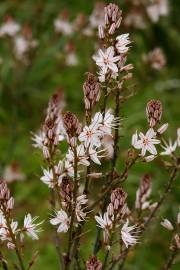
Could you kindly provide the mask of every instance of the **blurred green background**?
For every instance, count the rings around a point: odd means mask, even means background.
[[[42,157],[32,146],[31,131],[36,132],[40,127],[44,118],[46,106],[50,97],[57,88],[61,87],[64,91],[67,108],[75,113],[82,119],[84,113],[82,100],[83,96],[82,85],[86,77],[84,72],[97,70],[91,56],[96,52],[95,43],[97,36],[89,37],[84,36],[80,30],[69,36],[54,32],[54,21],[64,9],[70,11],[68,20],[73,21],[79,13],[89,16],[92,12],[96,1],[76,0],[6,0],[0,2],[0,25],[6,16],[10,16],[22,26],[27,24],[32,29],[32,36],[39,44],[30,52],[28,65],[16,59],[14,54],[12,38],[6,37],[0,37],[0,164],[1,176],[3,176],[5,168],[13,163],[18,164],[25,176],[25,181],[12,183],[11,188],[16,200],[16,212],[21,221],[25,213],[29,212],[45,220],[44,229],[38,242],[27,242],[25,258],[30,258],[30,254],[34,251],[39,250],[39,256],[33,269],[57,269],[57,259],[52,242],[52,229],[48,222],[50,211],[48,201],[49,194],[48,189],[39,179],[42,173]],[[125,154],[125,150],[129,147],[132,133],[137,129],[146,131],[147,127],[145,116],[145,107],[148,100],[153,99],[160,99],[163,104],[163,122],[169,122],[168,136],[176,139],[176,130],[179,125],[180,99],[180,37],[179,33],[180,25],[180,0],[172,0],[170,4],[168,16],[161,18],[155,25],[148,20],[146,29],[139,29],[131,28],[127,30],[122,26],[120,33],[129,31],[133,43],[129,55],[128,62],[134,64],[134,77],[132,83],[136,94],[125,103],[121,111],[121,116],[123,120],[123,126],[121,133],[120,147],[122,151],[119,164],[119,170],[123,167],[123,158]],[[170,220],[175,220],[178,209],[180,193],[178,180],[176,185],[159,215],[156,226],[152,226],[148,231],[145,243],[136,247],[135,251],[130,254],[125,268],[131,270],[148,270],[159,269],[169,252],[168,248],[171,235],[158,225],[161,218],[167,216]],[[129,194],[129,204],[133,205],[135,198],[135,193],[142,175],[147,172],[152,175],[153,183],[153,200],[157,199],[168,178],[168,172],[161,169],[161,164],[157,161],[147,164],[136,165],[132,170],[125,187]],[[161,47],[166,55],[167,64],[161,71],[153,70],[145,65],[142,56],[156,47]],[[68,42],[72,41],[79,64],[70,67],[64,63],[67,55],[65,48]],[[128,11],[129,1],[113,1],[119,4],[125,15]],[[85,259],[91,254],[92,245],[85,242]],[[95,222],[90,224],[90,228],[95,236]],[[12,256],[12,251],[4,251],[8,258]],[[173,269],[180,269],[180,262]]]

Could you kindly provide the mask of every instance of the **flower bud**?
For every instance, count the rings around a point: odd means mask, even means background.
[[[86,261],[86,266],[87,270],[100,270],[102,269],[102,265],[101,261],[100,261],[95,257],[97,256],[91,256],[87,262]]]
[[[157,133],[162,134],[166,131],[168,127],[168,123],[166,123],[162,125],[157,131]]]
[[[113,35],[116,30],[117,29],[119,28],[121,21],[122,17],[121,16],[122,12],[116,4],[113,4],[111,3],[105,7],[104,10],[105,18],[104,16],[105,22],[105,26],[108,31],[109,34],[112,35]]]
[[[154,127],[158,122],[159,124],[162,114],[162,105],[161,101],[157,100],[151,100],[147,103],[146,110],[147,120],[148,120],[150,127]]]
[[[8,210],[12,210],[14,206],[14,198],[12,197],[8,200],[7,204],[7,208]]]
[[[111,202],[114,208],[114,210],[121,210],[123,207],[125,203],[127,197],[127,193],[126,193],[120,188],[116,188],[116,189],[112,191],[110,199],[111,199]]]
[[[168,219],[164,219],[161,223],[162,226],[168,230],[172,231],[174,228],[172,224]]]
[[[91,73],[88,73],[87,79],[84,84],[83,87],[84,97],[85,109],[88,110],[92,108],[99,100],[100,96],[100,85],[97,80],[95,76]]]
[[[177,233],[174,237],[174,239],[176,243],[178,249],[180,249],[180,237]]]
[[[145,162],[150,162],[156,158],[156,156],[154,155],[151,155],[147,156],[144,158]]]
[[[105,35],[104,31],[104,27],[101,25],[99,25],[98,30],[99,37],[100,39],[104,39]]]
[[[8,200],[10,197],[10,192],[5,181],[4,180],[0,180],[0,200]]]
[[[80,125],[79,121],[76,116],[72,113],[70,112],[66,112],[63,117],[63,121],[65,129],[69,137],[69,138],[76,137],[79,135],[80,131]]]
[[[142,178],[139,189],[137,190],[136,194],[136,198],[135,207],[138,209],[142,209],[144,206],[144,204],[150,195],[151,193],[151,179],[150,175],[146,174],[142,177]]]
[[[180,225],[180,208],[177,216],[177,224]]]

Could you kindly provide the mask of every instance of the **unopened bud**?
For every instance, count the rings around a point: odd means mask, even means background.
[[[156,124],[160,122],[162,114],[162,105],[161,101],[157,100],[151,100],[147,103],[146,110],[147,120],[148,120],[150,127],[154,127]]]
[[[100,85],[97,80],[97,79],[92,73],[88,73],[87,79],[84,84],[83,87],[84,97],[85,109],[88,110],[93,106],[95,105],[98,100],[99,102],[100,94]]]
[[[127,193],[126,193],[120,188],[116,188],[116,189],[112,191],[110,199],[111,199],[111,203],[113,204],[114,210],[122,209],[123,205],[124,206],[126,198],[127,198]]]
[[[119,28],[121,21],[122,17],[121,16],[122,12],[116,4],[113,4],[111,3],[105,7],[104,10],[105,18],[104,16],[105,22],[105,26],[108,31],[108,34],[113,35],[116,30],[117,29]]]
[[[76,116],[72,113],[70,112],[66,112],[63,117],[63,120],[64,126],[68,135],[70,138],[75,137],[77,137],[79,135],[80,131],[80,125],[79,121]]]
[[[96,256],[92,256],[92,258],[91,256],[87,262],[86,261],[86,266],[87,270],[100,270],[102,269],[102,265],[101,261],[98,260]]]
[[[174,228],[172,224],[168,219],[164,219],[161,223],[162,226],[168,230],[172,231]]]
[[[168,127],[168,123],[166,123],[162,125],[157,131],[157,133],[162,134],[166,131]]]
[[[178,249],[180,249],[180,237],[177,233],[174,237],[174,239],[176,243]]]
[[[156,156],[154,155],[148,155],[150,156],[146,156],[144,159],[145,162],[150,162],[156,158]]]
[[[12,210],[14,206],[14,198],[12,197],[8,200],[7,204],[7,208],[8,210]]]
[[[99,25],[98,30],[99,37],[100,39],[104,39],[105,35],[104,31],[104,27],[101,25]]]

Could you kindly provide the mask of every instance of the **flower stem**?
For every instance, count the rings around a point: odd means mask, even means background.
[[[20,251],[19,247],[14,234],[11,227],[11,222],[7,212],[6,213],[6,208],[4,204],[2,203],[3,212],[5,217],[8,230],[13,244],[14,244],[15,248],[16,255],[18,259],[20,268],[21,270],[25,270],[25,269],[22,257]]]
[[[118,126],[115,130],[114,139],[114,152],[112,162],[112,178],[113,176],[113,172],[115,168],[118,154],[119,149],[118,145],[119,137],[119,128]],[[118,118],[119,116],[120,105],[120,101],[119,99],[120,93],[119,89],[117,89],[115,99],[115,110],[114,114],[115,118]]]
[[[2,263],[2,267],[4,270],[8,270],[8,267],[3,255],[1,251],[0,252],[0,262]]]
[[[178,253],[178,249],[176,246],[172,251],[169,257],[168,258],[167,262],[165,264],[162,268],[161,270],[170,270],[172,267],[174,263],[176,257]]]
[[[69,233],[68,245],[67,256],[67,262],[65,266],[65,270],[68,270],[71,262],[71,250],[73,245],[72,244],[72,238],[73,228],[75,216],[76,203],[77,197],[77,191],[78,187],[77,178],[77,151],[75,146],[74,149],[74,181],[73,198],[73,203],[71,211],[71,219]]]
[[[172,186],[177,175],[178,170],[178,166],[175,166],[170,176],[170,178],[166,187],[156,206],[151,213],[143,225],[142,233],[146,230],[152,219],[155,215],[164,201],[166,197],[171,190]],[[127,249],[127,251],[122,261],[119,266],[119,270],[121,270],[124,264],[129,253],[129,249]],[[170,257],[169,260],[171,259]],[[166,268],[169,269],[171,268]],[[173,259],[174,261],[174,258]],[[173,261],[172,262],[173,264]]]
[[[177,175],[178,169],[179,168],[175,167],[172,172],[170,178],[166,187],[163,194],[162,195],[156,206],[151,213],[144,224],[144,228],[146,228],[149,224],[152,219],[155,215],[158,210],[164,201],[166,197],[171,190],[172,186]]]

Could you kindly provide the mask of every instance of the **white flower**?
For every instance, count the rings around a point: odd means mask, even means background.
[[[166,151],[164,151],[159,154],[164,155],[171,155],[176,149],[177,145],[177,141],[173,142],[175,143],[173,144],[170,138],[169,141],[169,145],[165,140],[164,142],[164,146],[161,147]]]
[[[25,175],[22,171],[20,167],[16,163],[13,163],[9,164],[9,165],[5,167],[4,171],[3,176],[6,182],[10,182],[9,183],[17,181],[21,181],[25,180],[26,176]]]
[[[90,163],[89,163],[87,154],[86,153],[85,148],[83,144],[79,144],[81,145],[78,145],[76,149],[77,155],[78,165],[80,165],[80,164],[85,166],[89,166]],[[74,158],[75,160],[74,153],[70,148],[69,148],[68,152],[66,156],[66,159],[70,162],[68,163],[74,164]]]
[[[174,229],[173,225],[171,223],[168,219],[164,219],[161,223],[162,226],[168,230],[170,230],[170,231]]]
[[[117,48],[118,53],[123,54],[127,53],[129,49],[130,48],[126,46],[128,45],[132,42],[129,39],[129,33],[125,33],[127,34],[123,34],[119,36],[115,39],[117,40],[116,46],[116,50]]]
[[[54,186],[54,179],[52,170],[46,169],[48,170],[44,169],[43,170],[43,174],[44,174],[40,179],[41,181],[48,185],[49,188],[53,188]]]
[[[108,213],[106,211],[102,217],[102,213],[101,215],[100,213],[98,217],[96,214],[95,219],[97,222],[99,227],[105,230],[109,230],[112,226],[112,221],[109,217]]]
[[[77,66],[79,62],[77,57],[75,53],[73,52],[69,52],[71,53],[67,53],[66,58],[66,64],[69,66]]]
[[[177,143],[180,148],[180,128],[178,128],[177,131]]]
[[[11,36],[12,37],[16,35],[16,34],[20,29],[20,25],[16,23],[13,19],[9,19],[5,22],[4,22],[0,28],[0,37],[7,35]]]
[[[101,144],[100,139],[100,135],[101,137],[102,133],[99,129],[98,131],[97,124],[95,123],[93,123],[89,126],[85,126],[79,136],[79,140],[84,143],[84,144],[86,148],[90,145],[93,145],[99,147]]]
[[[52,218],[50,221],[51,224],[53,225],[57,225],[59,224],[57,231],[58,232],[62,232],[66,233],[68,231],[70,222],[70,219],[65,211],[61,209],[61,210],[56,213],[56,217]]]
[[[123,226],[121,230],[121,236],[123,241],[127,248],[129,247],[127,246],[132,246],[136,244],[138,239],[136,233],[137,232],[131,232],[134,231],[136,227],[135,225],[131,226],[127,226],[129,225],[129,221],[128,218],[126,222]]]
[[[66,20],[64,20],[59,18],[55,20],[54,23],[55,32],[60,33],[62,33],[68,36],[72,34],[73,32],[73,27],[71,23]]]
[[[105,73],[101,68],[100,71],[98,73],[99,77],[98,75],[98,78],[100,82],[105,82]]]
[[[5,241],[7,241],[12,242],[12,241],[9,230],[6,224],[6,223],[5,219],[3,224],[2,225],[1,223],[2,227],[0,227],[0,240]],[[18,231],[17,228],[18,226],[18,222],[12,220],[10,225],[11,227],[12,232],[15,236]]]
[[[106,74],[108,70],[110,70],[114,72],[118,72],[118,68],[116,64],[115,63],[120,60],[120,56],[114,56],[114,49],[111,45],[111,47],[107,48],[105,52],[103,52],[100,48],[98,51],[98,55],[94,56],[93,58],[98,66],[100,66],[102,70],[102,72]]]
[[[43,223],[41,222],[36,224],[34,223],[37,219],[39,217],[35,217],[33,218],[32,219],[31,214],[27,214],[24,219],[24,226],[23,231],[25,231],[29,237],[30,236],[33,240],[37,240],[39,239],[37,233],[38,233],[42,230],[41,229],[37,227]]]
[[[87,197],[85,197],[87,196],[83,194],[83,195],[78,196],[77,198],[76,205],[76,209],[75,209],[77,221],[80,222],[84,220],[86,216],[86,213],[84,212],[85,208],[86,207],[82,208],[82,205],[86,205],[88,201]]]
[[[152,22],[156,22],[158,21],[160,16],[166,16],[168,13],[169,8],[168,7],[168,0],[154,0],[156,1],[152,1],[152,3],[150,3],[147,7],[147,11],[148,15],[152,21]]]
[[[32,39],[30,40],[21,35],[17,35],[19,36],[15,37],[14,41],[15,45],[15,52],[17,59],[22,60],[26,60],[26,55],[25,55],[29,50],[34,48],[37,47],[38,44],[37,41]]]
[[[105,113],[104,118],[102,124],[99,129],[105,134],[103,135],[111,135],[112,133],[112,128],[117,128],[119,125],[119,118],[115,118],[113,114],[112,115],[111,110],[109,110]]]
[[[145,135],[141,132],[139,134],[140,140],[138,140],[138,138],[137,131],[132,137],[132,145],[137,149],[141,149],[141,156],[145,156],[146,152],[147,151],[151,153],[153,155],[157,155],[157,151],[154,145],[154,144],[158,144],[161,142],[157,139],[155,139],[156,133],[152,128],[150,128]]]
[[[95,163],[99,165],[101,165],[101,163],[99,159],[100,158],[104,157],[102,156],[98,156],[98,153],[104,152],[104,150],[97,151],[97,148],[90,146],[88,152],[91,160]]]
[[[111,112],[110,108],[107,112],[106,110],[104,117],[103,117],[102,113],[98,112],[95,114],[92,120],[92,126],[93,124],[96,128],[97,129],[101,131],[100,135],[102,136],[107,135],[112,135],[112,128],[117,128],[119,125],[119,120],[118,116],[116,119],[114,116]]]
[[[46,137],[44,132],[40,131],[38,134],[34,134],[33,132],[33,136],[32,139],[34,143],[33,144],[34,147],[37,148],[43,149],[44,145],[44,142]]]

